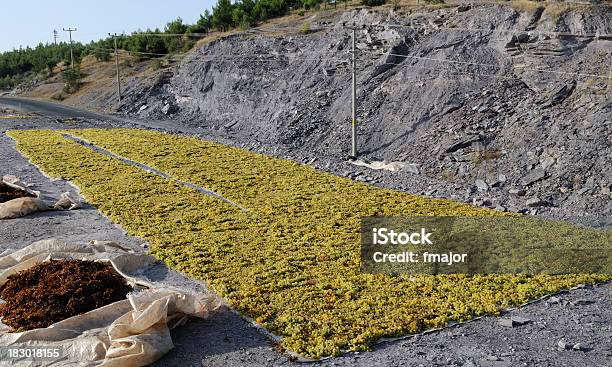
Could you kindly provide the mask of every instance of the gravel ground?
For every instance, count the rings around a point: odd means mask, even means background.
[[[340,357],[316,362],[300,363],[292,362],[289,356],[278,351],[266,336],[249,322],[225,307],[208,320],[196,320],[172,332],[176,348],[157,362],[154,366],[294,366],[301,365],[324,366],[582,366],[612,366],[612,282],[600,285],[576,289],[504,314],[500,317],[485,317],[472,322],[391,342],[378,343],[369,353],[349,353]],[[57,238],[76,241],[113,240],[140,246],[144,245],[143,240],[129,236],[119,227],[111,222],[90,205],[76,211],[39,213],[25,218],[0,222],[0,251],[9,248],[21,248],[34,241],[49,238]],[[48,198],[57,197],[61,192],[77,190],[68,183],[60,180],[52,181],[44,176],[14,149],[14,142],[4,134],[5,130],[19,128],[66,128],[67,125],[52,119],[35,118],[15,120],[7,119],[0,120],[0,159],[3,163],[0,175],[14,174],[31,183]],[[144,274],[150,279],[195,290],[204,289],[205,285],[189,279],[158,263]],[[530,319],[525,325],[510,327],[501,325],[502,320],[516,316]],[[79,121],[77,127],[110,127],[118,124]]]

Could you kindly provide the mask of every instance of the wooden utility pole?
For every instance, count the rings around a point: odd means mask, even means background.
[[[113,34],[109,33],[109,36],[113,37],[114,43],[116,72],[117,88],[118,101],[121,102],[122,98],[121,91],[120,77],[119,64],[119,58],[117,42],[117,37],[119,37],[120,36],[115,33]]]
[[[357,123],[356,118],[356,92],[357,94],[356,85],[356,32],[357,28],[353,22],[352,26],[344,26],[352,31],[352,93],[352,117],[351,140],[351,159],[356,159],[358,155],[357,144],[357,136],[356,127]]]
[[[357,159],[357,155],[356,128],[356,48],[355,46],[356,30],[353,26],[352,31],[352,157]]]
[[[76,28],[72,29],[72,28],[65,29],[67,28],[63,28],[63,31],[68,32],[69,32],[70,42],[70,49],[71,63],[71,67],[74,71],[74,64],[73,49],[72,32],[76,32],[77,30]]]

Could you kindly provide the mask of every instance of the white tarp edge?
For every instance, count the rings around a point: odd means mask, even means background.
[[[71,244],[56,240],[42,240],[0,258],[0,286],[4,284],[9,276],[43,261],[66,258],[103,261],[109,261],[117,271],[133,285],[137,284],[148,288],[131,294],[126,299],[56,323],[46,328],[14,333],[8,332],[10,328],[0,324],[0,346],[61,348],[63,352],[61,358],[44,360],[44,366],[102,366],[123,367],[142,366],[152,363],[174,347],[168,330],[185,322],[188,316],[207,318],[221,303],[213,294],[195,294],[149,282],[129,275],[150,265],[155,259],[145,254],[137,252],[113,242],[93,242],[89,244]],[[41,360],[23,359],[10,361],[11,366],[41,366]]]
[[[21,181],[18,177],[11,175],[5,175],[2,179],[2,183],[15,189],[21,190],[36,197],[24,197],[11,200],[0,204],[0,220],[5,219],[14,219],[38,212],[42,211],[59,210],[72,210],[81,208],[82,204],[79,200],[71,196],[69,192],[62,193],[59,199],[55,202],[51,203],[41,200],[39,191],[35,191],[31,190],[29,185]]]

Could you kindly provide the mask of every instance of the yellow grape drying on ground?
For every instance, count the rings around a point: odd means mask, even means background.
[[[359,226],[361,217],[377,215],[408,215],[485,216],[506,214],[446,200],[434,200],[376,187],[327,174],[296,163],[196,139],[136,129],[73,130],[69,132],[118,154],[153,167],[174,177],[215,191],[249,210],[245,212],[225,203],[95,152],[63,137],[57,131],[12,131],[8,133],[18,142],[17,148],[49,175],[69,179],[79,186],[87,199],[132,235],[142,236],[151,243],[153,254],[180,271],[205,281],[236,308],[283,338],[283,346],[308,357],[336,355],[343,349],[365,350],[377,339],[417,332],[429,327],[441,327],[452,321],[462,321],[487,313],[496,314],[501,309],[581,283],[601,281],[610,277],[599,275],[534,276],[520,275],[446,275],[394,276],[359,274]]]

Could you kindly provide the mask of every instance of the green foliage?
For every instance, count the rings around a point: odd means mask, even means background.
[[[199,19],[195,24],[190,26],[187,31],[187,33],[208,33],[209,31],[212,27],[212,16],[209,10],[205,10],[203,14],[201,14]]]
[[[170,34],[185,34],[187,31],[189,26],[183,23],[183,22],[182,18],[178,17],[178,18],[168,23],[167,24],[165,28],[165,33]]]
[[[218,0],[217,5],[213,7],[212,23],[214,27],[221,31],[225,31],[229,29],[229,27],[233,25],[233,20],[232,16],[233,10],[233,6],[230,0]]]
[[[66,97],[62,91],[51,96],[51,99],[58,101],[62,101],[66,99]]]
[[[13,88],[17,85],[22,81],[23,77],[19,75],[11,76],[8,75],[0,79],[0,90],[8,90]]]
[[[322,0],[303,0],[303,7],[308,10],[309,9],[319,9],[321,4]]]
[[[71,69],[73,68],[68,68],[62,72],[62,78],[65,84],[63,90],[63,92],[70,94],[76,92],[79,88],[81,84],[81,76],[79,68]]]
[[[232,20],[234,25],[238,25],[242,29],[248,29],[256,24],[255,20],[249,11],[245,10],[245,8],[239,6],[235,6],[232,12]]]
[[[51,60],[47,60],[46,64],[49,74],[51,74],[53,73],[53,69],[56,65],[56,62],[54,60],[50,59]]]
[[[310,28],[310,23],[308,22],[304,22],[301,27],[300,29],[300,33],[305,34],[306,34],[310,33],[311,29]]]
[[[215,28],[224,32],[235,26],[246,29],[269,19],[286,15],[291,9],[318,9],[323,0],[238,0],[234,3],[230,0],[218,0],[212,11],[204,11],[197,22],[191,25],[185,24],[180,17],[167,23],[163,31],[158,29],[135,32],[129,35],[117,39],[119,49],[132,52],[137,59],[148,59],[171,53],[188,51],[196,43],[189,35],[194,33],[203,34]],[[0,89],[9,89],[14,87],[26,78],[46,70],[50,74],[54,66],[61,62],[70,63],[70,46],[67,42],[58,44],[40,44],[34,48],[22,48],[0,54]],[[107,38],[84,45],[78,42],[73,43],[73,50],[76,64],[83,56],[92,55],[99,61],[107,61],[111,59],[114,46],[113,38]],[[363,0],[370,2],[379,2],[385,0]],[[298,14],[303,15],[305,11],[301,10]]]
[[[57,64],[62,61],[70,62],[70,45],[66,43],[61,43],[57,45],[53,44],[40,44],[34,48],[29,47],[11,51],[0,53],[0,89],[10,89],[17,85],[29,75],[37,74],[44,71],[49,71]],[[84,52],[85,48],[81,43],[74,43],[73,46],[75,61],[78,62]]]
[[[106,62],[110,61],[111,57],[110,51],[107,49],[105,49],[98,48],[93,51],[93,55],[97,60],[102,62]]]
[[[246,28],[254,26],[259,22],[265,21],[271,18],[279,17],[287,14],[291,8],[306,7],[302,0],[240,0],[233,4],[228,0],[219,0],[214,8],[213,6],[212,19],[212,26],[222,31],[226,31],[232,27],[237,27]],[[311,2],[310,7],[316,4],[320,4],[322,0],[307,0]]]

